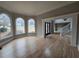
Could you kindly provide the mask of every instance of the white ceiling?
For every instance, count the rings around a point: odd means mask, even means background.
[[[18,13],[26,15],[31,15],[29,16],[33,15],[37,15],[50,11],[55,9],[58,8],[62,7],[69,4],[74,3],[70,1],[62,1],[64,2],[60,1],[61,2],[57,1],[3,1],[5,2],[1,1],[3,2],[0,1],[0,6],[12,12]]]

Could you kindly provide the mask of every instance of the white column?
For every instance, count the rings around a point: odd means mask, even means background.
[[[75,47],[76,47],[76,45],[77,41],[76,43],[77,37],[77,15],[74,15],[72,18],[72,34],[71,45]]]

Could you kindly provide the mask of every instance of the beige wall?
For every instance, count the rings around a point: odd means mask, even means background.
[[[37,37],[42,37],[42,20],[40,18],[36,17],[36,21],[37,21],[36,25],[36,29]]]

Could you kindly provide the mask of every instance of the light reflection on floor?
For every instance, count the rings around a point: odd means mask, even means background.
[[[79,55],[77,49],[74,50],[73,46],[72,49],[70,46],[66,46],[69,44],[66,44],[63,40],[53,39],[49,39],[34,37],[25,37],[23,38],[17,39],[4,46],[2,50],[0,50],[0,57],[9,58],[14,58],[12,57],[16,58],[14,57],[19,58],[34,57],[79,57]],[[64,47],[64,51],[63,49]],[[71,52],[70,50],[71,48]],[[73,51],[73,55],[72,53]]]

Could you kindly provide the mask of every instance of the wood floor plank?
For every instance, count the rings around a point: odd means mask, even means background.
[[[70,46],[69,42],[70,44],[70,42],[65,41],[67,40],[60,39],[60,38],[59,34],[58,36],[53,35],[53,37],[51,38],[47,37],[47,38],[31,37],[26,37],[17,39],[4,46],[2,50],[0,50],[0,58],[38,58],[36,57],[41,58],[65,58],[63,57],[68,58],[77,57],[75,58],[79,57],[79,52],[77,48]]]

